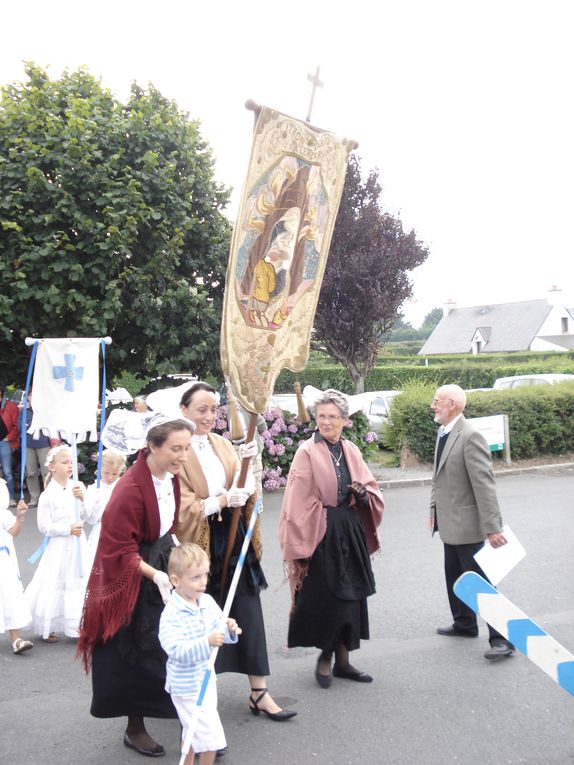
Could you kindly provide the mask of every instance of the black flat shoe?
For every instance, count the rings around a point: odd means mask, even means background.
[[[461,637],[474,638],[478,637],[478,632],[474,633],[461,630],[457,629],[454,625],[442,628],[441,626],[436,629],[437,634],[445,636]]]
[[[369,683],[373,682],[373,677],[366,673],[358,670],[352,670],[344,669],[340,668],[335,664],[333,668],[333,675],[338,678],[349,679],[358,682],[365,683]]]
[[[138,747],[130,738],[126,731],[124,735],[123,743],[126,747],[132,749],[145,756],[153,757],[157,757],[165,755],[165,751],[164,747],[157,743],[153,749],[147,749]]]
[[[268,688],[251,688],[252,692],[259,692],[260,694],[255,700],[252,693],[249,698],[249,708],[253,715],[258,716],[261,712],[274,721],[285,721],[290,719],[297,715],[296,711],[283,709],[278,712],[273,713],[269,712],[264,709],[260,709],[258,705],[261,700],[268,692]]]
[[[332,683],[332,674],[326,675],[319,673],[319,665],[320,659],[319,657],[315,670],[315,678],[320,687],[326,689],[330,687]]]
[[[498,641],[493,642],[490,648],[484,653],[484,658],[490,661],[496,661],[503,659],[512,655],[514,648],[511,644],[506,641],[496,640]]]

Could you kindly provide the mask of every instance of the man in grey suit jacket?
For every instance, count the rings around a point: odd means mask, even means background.
[[[431,406],[436,422],[440,424],[435,453],[430,509],[430,527],[433,534],[437,529],[444,546],[444,564],[448,597],[453,619],[452,626],[437,629],[438,634],[461,637],[478,637],[477,615],[453,593],[454,582],[463,573],[471,570],[485,576],[473,557],[483,547],[486,537],[494,548],[507,544],[502,531],[503,525],[497,498],[491,455],[484,437],[465,420],[463,413],[466,403],[466,395],[458,385],[444,385],[437,390]],[[489,625],[490,649],[485,652],[485,659],[496,660],[511,656],[513,645]]]

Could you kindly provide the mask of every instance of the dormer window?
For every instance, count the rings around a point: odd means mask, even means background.
[[[489,328],[477,328],[472,338],[470,352],[475,355],[481,353],[488,341],[490,332]]]

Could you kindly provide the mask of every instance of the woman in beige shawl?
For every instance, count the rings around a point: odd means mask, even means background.
[[[215,389],[202,381],[191,386],[183,395],[180,404],[183,414],[196,425],[188,460],[180,474],[181,498],[177,536],[180,542],[196,542],[207,552],[210,558],[210,579],[207,590],[223,607],[255,501],[253,475],[249,472],[244,490],[236,487],[236,480],[239,469],[239,460],[231,443],[226,439],[211,432],[216,420],[218,402]],[[268,692],[266,680],[269,670],[265,632],[259,592],[268,586],[260,562],[262,552],[259,519],[257,519],[230,614],[241,625],[243,633],[238,643],[220,647],[215,667],[217,673],[234,672],[248,675],[251,687],[249,707],[254,715],[264,714],[276,721],[284,721],[296,715],[294,711],[281,709]],[[220,584],[233,507],[243,507],[230,561],[226,584],[222,592]]]

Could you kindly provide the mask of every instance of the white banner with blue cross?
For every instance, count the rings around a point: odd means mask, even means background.
[[[100,338],[46,338],[39,342],[33,380],[33,418],[28,432],[32,433],[42,431],[54,438],[75,434],[78,440],[97,440],[97,419],[99,395],[99,360]]]

